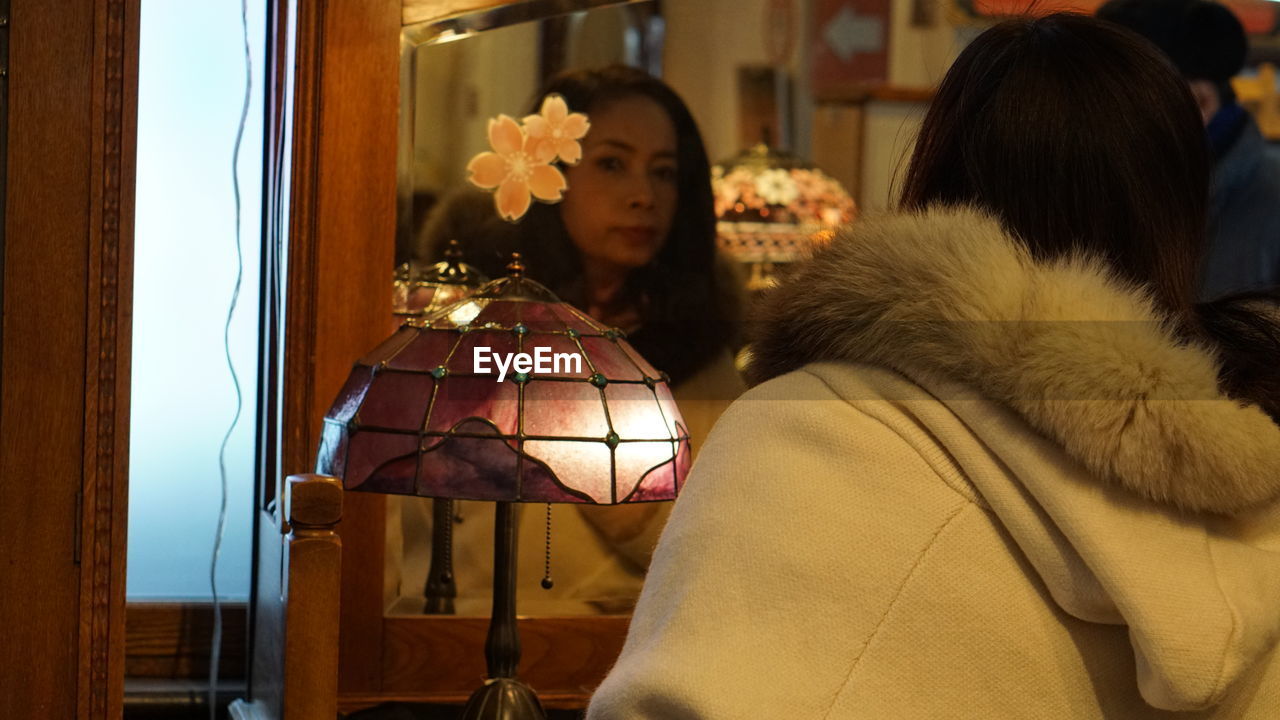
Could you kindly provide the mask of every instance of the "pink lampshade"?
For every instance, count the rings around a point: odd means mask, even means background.
[[[476,294],[433,315],[410,321],[357,363],[325,419],[316,471],[341,477],[347,489],[444,498],[526,502],[572,502],[607,504],[672,499],[678,493],[690,465],[689,436],[671,393],[668,380],[637,353],[618,330],[607,328],[554,296],[548,289],[522,276],[517,263],[511,276],[488,283]],[[495,359],[475,368],[478,346],[486,358],[521,352],[546,361],[522,373],[509,366],[501,383]]]

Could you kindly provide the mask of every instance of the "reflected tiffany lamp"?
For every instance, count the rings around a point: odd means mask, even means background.
[[[477,268],[464,262],[462,252],[457,240],[450,240],[444,253],[444,260],[424,267],[408,261],[397,268],[393,285],[393,315],[402,321],[434,312],[469,296],[489,280]]]
[[[774,285],[774,267],[802,259],[829,242],[839,226],[853,220],[856,213],[855,203],[838,181],[811,165],[762,143],[744,151],[734,158],[713,168],[713,183],[719,248],[724,254],[750,267],[749,289],[758,290]]]
[[[485,647],[489,678],[468,702],[463,718],[545,717],[535,692],[515,678],[521,650],[515,620],[515,553],[514,502],[613,504],[673,499],[681,488],[690,463],[689,439],[665,376],[654,369],[625,340],[621,331],[604,327],[525,276],[517,257],[509,267],[510,276],[489,283],[473,296],[429,316],[408,322],[356,365],[326,417],[316,471],[340,477],[348,490],[496,502],[492,617]],[[494,356],[514,357],[500,382]]]
[[[432,314],[474,294],[488,279],[480,270],[464,262],[462,250],[457,240],[451,239],[446,248],[443,261],[422,268],[409,261],[397,268],[393,285],[393,317],[399,325],[407,320]],[[456,589],[452,568],[453,500],[435,497],[432,502],[432,538],[430,567],[424,589],[425,601],[423,611],[428,614],[453,614]]]

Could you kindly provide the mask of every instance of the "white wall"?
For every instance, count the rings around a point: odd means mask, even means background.
[[[919,28],[911,26],[911,0],[892,0],[892,17],[889,50],[889,85],[907,88],[931,88],[936,86],[961,50],[982,27],[968,21],[945,0],[935,0],[934,21],[931,26]],[[926,103],[872,101],[866,105],[860,196],[862,210],[878,210],[892,206],[897,199],[912,149],[927,107]]]
[[[766,0],[668,0],[663,6],[668,25],[664,72],[666,80],[685,98],[701,128],[713,162],[726,158],[741,150],[738,146],[736,71],[741,64],[768,64],[765,46]],[[963,20],[946,0],[935,0],[934,23],[920,29],[911,25],[911,0],[891,0],[888,83],[896,87],[925,88],[935,86],[974,31],[972,26],[956,25]],[[874,101],[867,106],[861,180],[862,208],[881,208],[890,203],[892,180],[908,156],[924,110],[924,104]],[[813,33],[808,0],[791,0],[797,14],[795,48],[788,64],[795,90],[797,153],[808,158],[814,109],[809,87],[809,41]]]
[[[918,28],[911,25],[911,19],[913,0],[891,0],[891,15],[889,53],[889,84],[902,87],[919,88],[933,87],[945,73],[956,56],[966,43],[964,30],[958,30],[956,23],[961,20],[958,10],[951,9],[949,0],[931,0],[935,6],[932,25]]]
[[[765,25],[767,3],[763,0],[669,0],[662,5],[667,25],[667,37],[664,52],[664,78],[686,101],[703,134],[711,161],[716,162],[739,153],[737,67],[744,65],[768,65]],[[796,108],[795,121],[796,151],[802,155],[807,153],[812,104],[808,80],[808,57],[805,51],[808,2],[795,0],[796,22],[794,48],[787,67],[793,82],[793,103]]]
[[[860,191],[860,211],[884,209],[891,206],[898,196],[905,174],[908,162],[926,107],[923,103],[872,101],[865,106],[863,152]]]

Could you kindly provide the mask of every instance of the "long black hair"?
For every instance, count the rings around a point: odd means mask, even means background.
[[[676,131],[677,205],[671,230],[663,246],[651,264],[631,272],[624,290],[640,311],[642,327],[627,338],[644,357],[678,384],[706,366],[718,355],[737,345],[740,328],[740,298],[735,276],[716,258],[716,224],[708,158],[698,127],[685,104],[668,85],[638,69],[617,65],[599,69],[568,71],[551,78],[530,108],[536,113],[546,95],[559,93],[572,111],[592,114],[616,101],[637,96],[651,99],[666,111]],[[493,277],[502,276],[511,251],[521,251],[529,276],[547,286],[561,298],[585,310],[587,297],[581,257],[562,221],[559,206],[536,203],[516,226],[496,220],[482,224],[481,232],[468,232],[460,238],[468,260]]]
[[[1120,277],[1149,288],[1160,308],[1173,320],[1186,340],[1199,340],[1213,348],[1221,359],[1220,384],[1229,395],[1258,404],[1280,423],[1280,312],[1280,295],[1261,293],[1196,305],[1195,296],[1201,262],[1207,246],[1207,209],[1210,165],[1207,142],[1199,112],[1186,84],[1171,63],[1151,45],[1126,29],[1081,15],[1055,14],[1040,18],[1005,20],[982,33],[961,53],[942,82],[924,119],[903,187],[902,208],[915,211],[936,204],[975,204],[993,211],[1037,258],[1051,259],[1082,251],[1103,258]]]

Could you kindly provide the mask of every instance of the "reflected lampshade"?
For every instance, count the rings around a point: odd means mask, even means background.
[[[840,183],[820,170],[790,155],[760,144],[713,168],[713,188],[717,221],[718,247],[729,257],[752,266],[751,287],[760,287],[770,279],[760,273],[761,265],[792,262],[804,258],[814,250],[830,241],[836,228],[853,220],[856,213],[855,203]]]
[[[412,262],[403,263],[396,270],[393,286],[393,314],[400,320],[433,313],[471,295],[487,282],[488,278],[476,268],[464,262],[462,253],[457,240],[450,240],[445,252],[443,261],[425,266]]]
[[[510,276],[491,282],[463,302],[409,322],[357,363],[325,419],[316,471],[341,477],[347,489],[454,499],[526,502],[620,503],[674,499],[682,485],[690,463],[689,436],[671,393],[669,379],[650,365],[626,341],[621,331],[603,326],[525,276],[516,262]]]

